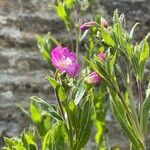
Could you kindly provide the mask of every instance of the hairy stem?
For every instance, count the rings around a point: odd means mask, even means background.
[[[62,104],[59,97],[56,89],[54,89],[54,93],[59,106],[60,112],[65,122],[65,117]],[[55,78],[56,80],[57,78],[58,71],[56,71],[54,76]]]
[[[79,7],[76,7],[75,15],[75,19],[76,25],[75,24],[76,38],[76,55],[78,60],[79,54],[79,43],[80,31],[79,27],[80,21],[79,22],[80,19],[79,14],[80,16],[80,11]]]
[[[141,109],[143,102],[143,97],[142,93],[143,95],[142,90],[141,81],[139,80],[137,81],[138,89],[139,96],[140,104],[140,109]]]
[[[60,109],[60,112],[64,120],[65,120],[65,115],[64,114],[63,107],[59,98],[58,94],[56,90],[54,90],[54,91],[56,98],[57,101]]]

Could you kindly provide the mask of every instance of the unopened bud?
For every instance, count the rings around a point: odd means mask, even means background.
[[[93,72],[89,74],[85,79],[86,83],[91,84],[99,84],[102,80],[102,78],[95,72]]]
[[[104,28],[108,28],[108,23],[102,16],[101,19],[101,26],[106,27]]]
[[[100,31],[97,31],[96,36],[98,39],[101,35]]]
[[[119,18],[119,19],[121,23],[125,22],[125,15],[123,14],[121,14]]]
[[[80,26],[81,31],[82,30],[86,30],[92,27],[96,26],[96,22],[92,21],[88,22],[87,22]]]
[[[106,56],[107,55],[103,52],[99,53],[98,57],[99,55],[100,60],[104,61]]]

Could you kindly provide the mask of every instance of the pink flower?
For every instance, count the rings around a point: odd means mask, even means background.
[[[96,26],[96,22],[92,21],[88,22],[87,22],[80,26],[81,31],[82,30],[86,30],[92,27]]]
[[[104,61],[105,59],[106,54],[102,52],[100,53],[98,54],[100,55],[98,55],[100,59],[100,60]]]
[[[76,76],[78,72],[80,67],[78,63],[77,64],[77,59],[75,54],[74,52],[70,52],[70,50],[66,47],[58,46],[54,48],[51,53],[52,63],[59,71],[63,73],[67,73],[72,77]]]
[[[85,79],[85,81],[89,84],[99,84],[102,80],[102,78],[95,72],[93,72],[89,74]]]

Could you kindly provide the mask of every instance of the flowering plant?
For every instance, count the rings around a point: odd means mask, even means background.
[[[145,137],[148,127],[148,122],[150,106],[150,93],[149,84],[144,96],[142,88],[142,82],[144,78],[144,69],[149,57],[149,45],[147,41],[149,34],[140,43],[132,44],[133,34],[136,24],[131,30],[129,34],[124,27],[125,16],[122,13],[119,17],[117,9],[114,13],[113,20],[113,24],[109,25],[107,21],[103,18],[98,17],[93,21],[84,23],[79,26],[80,19],[77,17],[77,21],[74,25],[71,15],[71,10],[83,10],[85,11],[90,5],[90,0],[86,0],[85,4],[78,1],[72,0],[70,1],[58,1],[54,7],[59,17],[64,21],[64,22],[68,31],[75,28],[76,32],[76,48],[75,52],[64,46],[49,34],[43,38],[44,37],[37,36],[38,44],[43,56],[50,64],[52,69],[51,74],[47,76],[47,78],[53,88],[57,104],[50,104],[41,98],[35,96],[31,97],[30,111],[29,113],[24,110],[34,123],[36,127],[35,131],[29,130],[27,133],[23,132],[20,138],[5,138],[6,146],[2,149],[9,150],[36,150],[40,149],[45,150],[80,150],[85,148],[91,136],[95,134],[95,140],[94,149],[99,149],[101,150],[110,149],[106,129],[106,115],[109,107],[107,103],[111,103],[111,108],[116,119],[123,131],[131,142],[130,149],[135,150],[146,150]],[[80,43],[84,40],[89,42],[84,46],[88,50],[84,58],[84,62],[80,60],[79,53]],[[136,81],[138,91],[135,95],[133,88],[134,78]],[[91,129],[96,128],[96,133]],[[75,9],[77,5],[81,6],[77,9]],[[90,34],[88,35],[88,30],[90,30]],[[136,99],[137,94],[138,94],[138,98]]]

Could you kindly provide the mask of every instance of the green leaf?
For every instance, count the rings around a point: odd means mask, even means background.
[[[23,145],[26,149],[27,150],[37,150],[38,149],[37,146],[35,138],[35,135],[33,131],[29,131],[26,133],[23,132],[21,136],[21,137],[23,144]]]
[[[42,122],[41,121],[41,114],[39,109],[38,108],[38,104],[37,103],[33,103],[35,102],[33,101],[30,106],[30,113],[31,111],[32,120],[36,123]]]
[[[116,95],[111,92],[111,104],[114,115],[116,118],[121,127],[125,133],[131,141],[133,144],[134,145],[137,147],[139,147],[141,143],[140,140],[139,136],[135,133],[134,128],[130,123],[130,121],[127,116],[127,112],[126,114],[125,109],[123,105],[117,95]]]
[[[134,73],[137,79],[139,78],[139,67],[140,69],[139,64],[139,60],[136,53],[133,54],[131,59]]]
[[[135,29],[137,26],[138,24],[139,26],[139,23],[135,23],[135,24],[132,28],[130,32],[130,35],[129,35],[131,39],[133,38],[133,34]]]
[[[2,149],[9,150],[27,150],[23,145],[22,141],[20,140],[22,139],[16,138],[6,138],[4,139],[6,144],[6,146]]]
[[[34,123],[36,124],[38,131],[41,136],[44,136],[46,133],[50,128],[50,116],[52,116],[51,114],[52,112],[47,113],[49,112],[47,112],[45,107],[35,100],[37,98],[33,97],[32,98],[31,97],[32,101],[30,105],[31,118]]]
[[[142,46],[142,51],[140,55],[140,63],[143,61],[147,60],[147,59],[149,56],[149,46],[147,41],[145,40],[144,39]]]
[[[118,9],[117,8],[114,12],[113,17],[113,24],[117,24],[119,21]]]
[[[49,37],[49,35],[44,36],[46,37],[39,36],[37,35],[36,37],[38,45],[38,47],[40,50],[40,51],[42,54],[45,60],[48,60],[46,61],[50,62],[50,51],[52,47],[52,42]]]
[[[60,101],[65,101],[67,97],[65,91],[65,89],[61,86],[59,86],[57,90],[58,92],[58,94]]]
[[[94,106],[93,103],[93,98],[90,96],[89,96],[87,101],[85,102],[80,111],[80,117],[78,119],[78,132],[77,136],[76,141],[73,147],[74,150],[79,150],[83,148],[86,144],[88,141],[90,137],[93,125],[93,119],[95,112]]]
[[[58,120],[63,121],[63,119],[56,110],[57,109],[55,109],[50,105],[40,98],[36,97],[37,96],[33,96],[32,95],[31,100],[38,104],[42,111],[43,110],[44,111],[55,119]]]
[[[57,82],[59,81],[57,81],[53,78],[49,76],[48,76],[47,80],[48,79],[50,83],[56,91],[58,94],[58,96],[61,101],[65,101],[67,97],[65,89]]]
[[[47,78],[50,83],[53,87],[55,90],[56,88],[59,84],[55,79],[49,76]]]
[[[71,123],[71,125],[73,129],[77,134],[78,132],[78,121],[79,107],[78,108],[73,100],[71,101],[70,101],[68,106],[66,107],[65,108],[68,115],[69,119]]]
[[[148,127],[149,111],[150,111],[150,84],[149,82],[148,87],[146,91],[146,97],[143,104],[142,108],[141,117],[141,121],[142,131],[145,133],[147,131]]]
[[[114,76],[115,65],[116,61],[116,57],[117,51],[116,51],[113,56],[111,56],[107,63],[108,65],[109,71],[108,71],[111,76]]]
[[[65,125],[63,122],[57,122],[59,123],[55,123],[51,130],[49,130],[49,131],[46,135],[42,144],[42,150],[66,150],[67,148],[66,142],[68,138]]]
[[[101,33],[103,38],[107,45],[108,44],[110,46],[114,47],[115,45],[115,43],[113,39],[112,38],[109,33],[108,34],[102,26],[101,28]]]
[[[149,46],[148,42],[144,39],[141,44],[140,48],[142,48],[142,50],[140,56],[140,66],[139,79],[142,80],[143,78],[145,66],[148,60],[149,56]]]
[[[74,5],[76,1],[74,0],[65,0],[65,3],[68,8],[70,8],[70,9],[74,7],[76,5]]]
[[[58,15],[60,18],[61,19],[65,21],[66,21],[67,15],[64,5],[65,4],[60,1],[58,1],[58,6],[56,6],[56,10]]]
[[[75,97],[75,101],[74,99],[76,106],[78,104],[84,95],[86,90],[86,87],[83,81],[82,80],[79,84],[78,88],[77,86],[77,91]]]
[[[15,141],[13,139],[5,137],[4,140],[7,147],[11,150],[15,143]]]

